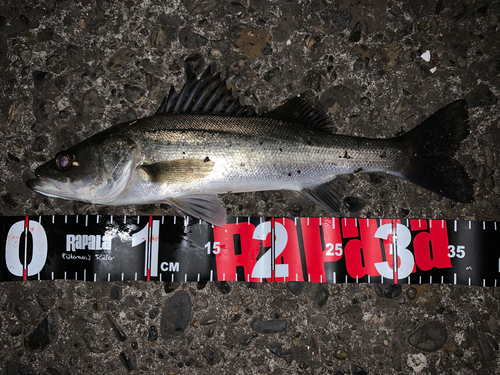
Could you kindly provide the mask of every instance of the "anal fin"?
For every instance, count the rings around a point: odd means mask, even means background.
[[[221,199],[217,195],[205,194],[191,194],[177,197],[167,198],[166,202],[176,209],[195,218],[204,220],[210,223],[221,227],[226,224],[226,210],[222,203]]]
[[[312,187],[302,189],[300,193],[326,210],[336,214],[341,213],[342,202],[346,188],[346,184],[348,179],[347,175],[339,175],[332,180],[322,184]]]

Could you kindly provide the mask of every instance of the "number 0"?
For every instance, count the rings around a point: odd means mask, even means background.
[[[32,258],[30,263],[26,265],[23,265],[19,257],[20,249],[19,250],[21,236],[24,236],[25,226],[25,222],[23,221],[16,222],[10,229],[7,236],[5,255],[6,266],[11,274],[22,277],[24,268],[25,266],[27,270],[27,276],[31,276],[35,275],[41,271],[45,264],[47,256],[47,238],[45,230],[38,222],[30,220],[28,224],[33,239]]]

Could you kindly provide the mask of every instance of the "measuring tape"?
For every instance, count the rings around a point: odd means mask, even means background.
[[[414,220],[331,218],[229,218],[225,227],[215,227],[205,222],[188,217],[146,216],[58,216],[0,217],[0,281],[70,279],[90,281],[146,280],[167,281],[237,281],[260,282],[302,281],[336,283],[448,283],[481,286],[497,286],[500,269],[500,233],[495,222],[446,220]]]

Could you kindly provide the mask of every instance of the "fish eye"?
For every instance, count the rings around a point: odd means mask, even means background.
[[[58,169],[62,171],[67,170],[72,166],[73,160],[73,155],[72,155],[65,151],[62,151],[56,155],[55,159]]]

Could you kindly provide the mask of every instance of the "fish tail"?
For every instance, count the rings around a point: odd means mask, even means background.
[[[459,147],[462,140],[469,135],[468,114],[465,100],[457,100],[440,109],[419,125],[403,135],[397,138],[410,153],[408,160],[404,162],[403,172],[393,174],[403,177],[420,186],[442,196],[460,202],[472,202],[474,191],[473,183],[464,168],[455,158],[455,154]]]

